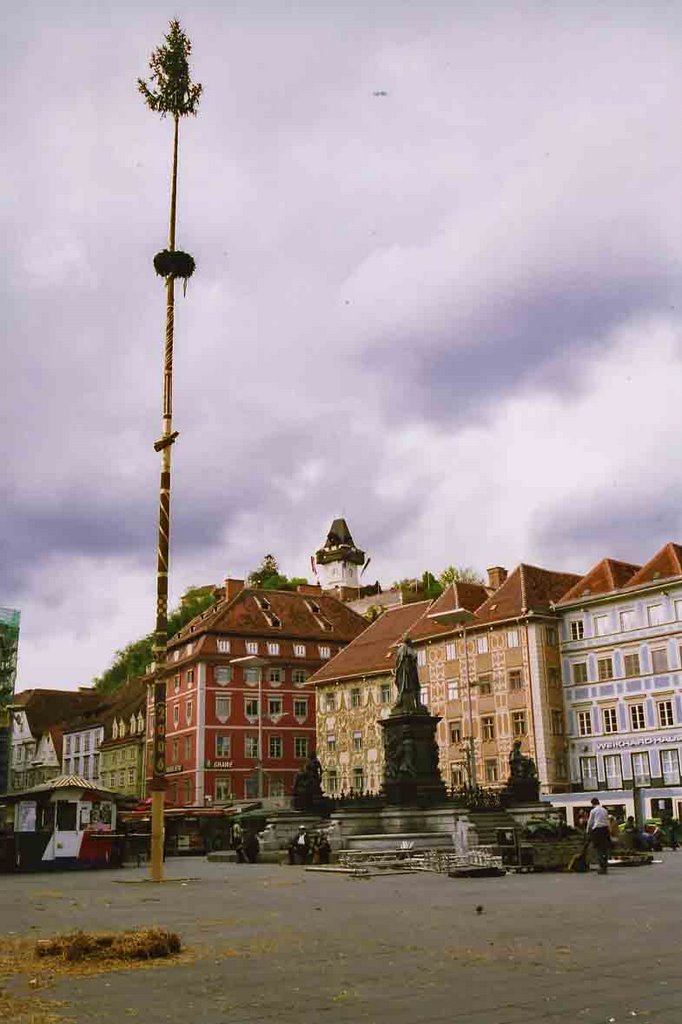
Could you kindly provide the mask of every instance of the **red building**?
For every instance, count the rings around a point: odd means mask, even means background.
[[[366,628],[367,621],[333,596],[323,593],[319,587],[305,586],[294,592],[246,588],[242,580],[227,580],[216,604],[194,619],[173,637],[168,648],[166,751],[168,801],[179,806],[194,806],[238,799],[291,795],[294,777],[315,746],[315,696],[304,686],[307,678]]]

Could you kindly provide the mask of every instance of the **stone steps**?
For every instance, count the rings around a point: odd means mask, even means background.
[[[497,839],[497,829],[503,829],[507,830],[516,828],[516,823],[513,817],[507,812],[503,810],[485,812],[469,812],[468,819],[475,832],[480,845],[496,845]]]

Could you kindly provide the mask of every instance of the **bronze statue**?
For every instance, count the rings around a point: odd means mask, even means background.
[[[410,638],[405,638],[398,649],[395,672],[395,681],[398,692],[398,698],[394,707],[393,711],[407,712],[423,710],[420,697],[421,691],[417,666],[417,654]]]
[[[521,740],[515,740],[509,756],[509,775],[505,790],[508,799],[512,802],[533,802],[539,799],[539,780],[536,765],[532,758],[521,753]]]

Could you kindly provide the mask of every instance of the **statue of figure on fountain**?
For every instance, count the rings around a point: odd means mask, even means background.
[[[505,789],[506,800],[510,803],[519,803],[536,802],[539,798],[539,780],[536,765],[532,758],[521,753],[521,740],[516,739],[509,757],[509,775]]]
[[[396,659],[395,676],[395,681],[398,693],[398,698],[391,711],[393,715],[427,711],[421,703],[421,687],[418,675],[417,654],[410,638],[405,638],[399,646]]]

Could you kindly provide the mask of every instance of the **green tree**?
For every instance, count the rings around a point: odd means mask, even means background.
[[[259,566],[248,575],[247,580],[250,587],[271,590],[296,590],[297,586],[307,584],[307,579],[300,577],[289,578],[280,572],[279,565],[275,556],[267,553]]]
[[[455,582],[467,583],[484,585],[484,580],[477,571],[470,567],[457,567],[451,565],[444,569],[439,575],[438,579],[443,589]]]
[[[116,691],[129,679],[145,674],[154,660],[154,634],[148,634],[116,652],[113,663],[100,677],[96,677],[93,681],[95,687],[99,692],[108,693]],[[171,612],[168,622],[169,637],[173,636],[197,615],[209,608],[216,600],[213,587],[191,587],[185,592],[178,607]]]

